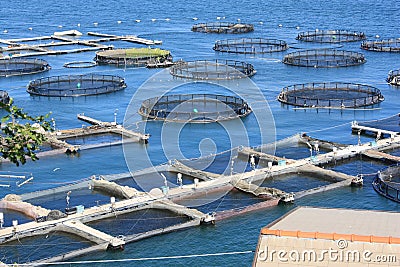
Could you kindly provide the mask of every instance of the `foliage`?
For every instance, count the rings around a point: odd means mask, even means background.
[[[11,98],[8,104],[1,103],[0,106],[8,114],[1,118],[1,133],[0,140],[1,144],[0,151],[2,157],[9,160],[18,166],[21,164],[25,164],[28,157],[33,160],[37,160],[36,152],[46,139],[46,132],[52,129],[49,121],[46,120],[50,114],[34,117],[23,111],[23,109],[13,105],[13,101]],[[19,120],[24,121],[20,124]]]

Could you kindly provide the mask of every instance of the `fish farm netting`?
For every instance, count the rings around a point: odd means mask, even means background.
[[[95,60],[98,64],[110,64],[120,66],[145,67],[150,63],[155,62],[162,63],[168,61],[172,61],[172,57],[170,51],[157,48],[131,48],[129,49],[121,49],[100,51],[96,53]]]
[[[10,102],[10,98],[7,92],[8,91],[0,90],[0,103],[7,104]]]
[[[96,62],[92,61],[75,61],[73,62],[68,62],[63,65],[66,68],[87,68],[94,67],[98,64]]]
[[[232,34],[241,33],[245,33],[254,31],[254,25],[250,24],[233,23],[221,22],[216,22],[214,23],[201,23],[193,25],[191,30],[194,32],[211,33],[227,33]]]
[[[19,75],[33,74],[42,72],[50,70],[51,68],[47,61],[39,59],[33,59],[12,58],[8,59],[0,59],[0,77],[14,76]]]
[[[122,77],[109,75],[85,74],[83,75],[67,75],[42,78],[32,81],[28,85],[27,92],[33,95],[57,97],[78,96],[94,95],[114,92],[126,88],[125,80]]]
[[[279,52],[287,50],[288,46],[286,42],[282,40],[261,38],[242,38],[238,39],[219,40],[215,42],[213,49],[219,52],[237,53],[244,54],[259,54],[266,53]]]
[[[285,104],[304,107],[339,108],[351,108],[360,107],[377,104],[384,100],[384,98],[379,89],[371,86],[360,84],[336,82],[332,82],[328,83],[310,83],[293,85],[283,88],[278,97],[279,101]]]
[[[183,94],[181,95],[165,95],[161,97],[156,97],[148,99],[142,102],[139,112],[140,115],[147,119],[162,120],[176,122],[205,123],[239,118],[246,116],[251,113],[251,109],[247,103],[242,99],[238,97],[221,95],[205,94]]]
[[[371,51],[386,52],[400,52],[400,37],[396,39],[377,40],[373,41],[365,41],[361,43],[361,48],[365,50]]]
[[[400,69],[398,70],[394,70],[390,71],[386,80],[386,81],[392,85],[399,86],[400,86]]]
[[[381,195],[393,201],[400,203],[400,167],[398,163],[397,165],[391,166],[382,171],[377,173],[373,181],[373,189]]]
[[[290,65],[306,67],[325,68],[329,68],[344,67],[360,65],[367,61],[362,53],[347,51],[331,49],[316,49],[314,50],[308,50],[290,53],[286,55],[283,60],[283,63]]]
[[[304,32],[299,33],[296,39],[302,41],[308,42],[325,43],[330,43],[351,42],[365,40],[366,38],[365,33],[361,32],[356,32],[344,30],[317,30]]]
[[[172,76],[183,78],[205,80],[224,80],[242,78],[248,77],[254,75],[256,72],[252,64],[247,63],[239,61],[231,60],[199,60],[190,62],[180,61],[177,62],[169,69]]]
[[[377,120],[360,122],[357,122],[357,125],[367,127],[385,130],[388,131],[396,132],[400,133],[400,114],[396,114],[396,115],[386,118]]]

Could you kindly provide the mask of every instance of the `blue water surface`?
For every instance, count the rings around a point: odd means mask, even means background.
[[[220,59],[231,59],[243,61],[253,64],[258,73],[251,79],[261,90],[271,109],[276,127],[276,139],[281,139],[304,131],[314,137],[349,144],[356,144],[359,138],[351,133],[350,121],[376,120],[391,116],[399,112],[400,89],[386,84],[385,79],[390,70],[400,68],[400,53],[384,53],[361,51],[359,42],[338,44],[311,44],[299,42],[294,39],[300,31],[320,29],[343,29],[366,32],[368,39],[400,37],[400,7],[397,1],[349,1],[335,0],[309,1],[303,0],[291,1],[237,1],[187,1],[147,0],[143,1],[111,0],[63,1],[37,0],[25,1],[1,1],[0,22],[0,39],[7,39],[50,35],[57,31],[76,29],[85,34],[80,39],[93,39],[86,32],[96,32],[123,35],[137,35],[144,38],[163,40],[161,48],[170,50],[175,60]],[[84,124],[75,117],[81,113],[106,121],[112,121],[117,108],[117,121],[122,124],[128,104],[141,84],[159,71],[155,69],[137,68],[117,68],[113,66],[98,66],[88,69],[69,69],[62,67],[65,62],[94,60],[95,52],[51,56],[41,56],[53,67],[50,71],[34,75],[0,78],[0,88],[8,92],[18,106],[33,114],[52,113],[58,129],[79,128]],[[345,208],[400,211],[399,205],[376,194],[371,185],[372,179],[367,177],[362,188],[345,187],[305,197],[290,205],[282,205],[232,218],[212,226],[203,226],[154,237],[127,245],[123,253],[104,252],[87,255],[73,260],[110,260],[255,250],[260,229],[298,205]],[[17,188],[0,188],[0,197],[10,193],[19,194],[53,187],[94,175],[127,172],[128,170],[121,145],[82,151],[79,155],[59,155],[52,157],[45,157],[18,168],[6,162],[0,165],[0,171],[22,171],[32,173],[34,177],[33,183]],[[379,88],[385,97],[385,101],[369,110],[313,110],[295,109],[281,104],[276,98],[282,88],[292,84],[329,81],[363,83]],[[89,97],[63,98],[33,97],[26,92],[26,85],[32,80],[42,77],[91,72],[123,76],[128,86],[125,90],[114,93]],[[367,62],[361,66],[333,69],[324,69],[287,66],[281,62],[284,54],[302,49],[331,47],[364,53]],[[291,48],[285,52],[260,55],[244,55],[216,53],[212,49],[215,40],[240,37],[261,37],[285,40]],[[186,158],[202,156],[199,146],[202,137],[212,139],[217,152],[224,151],[230,148],[229,136],[224,129],[216,124],[185,126],[179,139],[182,153]],[[253,253],[225,256],[135,261],[134,266],[251,266]],[[193,33],[190,29],[193,24],[199,22],[216,22],[218,16],[222,21],[250,23],[254,24],[255,32],[235,35]],[[161,142],[162,124],[157,122],[146,125],[146,131],[152,135],[149,144],[134,144],[135,154],[139,157],[148,151],[154,164],[164,163],[167,159],[162,149],[169,144]],[[341,164],[332,168],[352,175],[375,172],[386,165],[378,163],[354,161]],[[260,145],[260,136],[254,116],[243,119],[251,146]],[[238,206],[237,201],[242,195],[229,194],[224,201],[208,206],[221,209]],[[296,159],[309,156],[307,149],[301,149],[296,152],[280,149]],[[108,197],[92,195],[85,200],[82,194],[77,194],[86,204],[93,203],[97,200],[107,201]],[[12,212],[5,212],[7,226],[14,217],[23,222],[29,220]],[[63,197],[58,197],[46,205],[50,208],[64,206]],[[141,47],[139,45],[122,42],[109,42],[116,47]],[[96,263],[92,266],[126,266],[124,262]],[[5,262],[24,261],[37,257],[5,258]],[[70,242],[71,249],[77,249],[76,241],[63,237],[59,242]],[[310,181],[319,186],[319,180],[299,179],[305,189]],[[52,246],[52,253],[56,254],[64,252],[61,246]],[[48,240],[39,239],[43,243],[56,244],[58,239]],[[193,85],[186,93],[198,93]],[[242,94],[246,96],[246,88],[242,88]],[[372,140],[362,136],[362,141]],[[145,167],[138,164],[137,169]],[[281,179],[283,187],[286,181]]]

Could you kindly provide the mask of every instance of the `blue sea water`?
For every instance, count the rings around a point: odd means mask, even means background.
[[[381,53],[361,51],[359,42],[336,45],[300,43],[294,39],[300,31],[320,29],[343,29],[366,32],[368,39],[400,37],[400,7],[396,1],[345,1],[339,0],[305,1],[255,1],[160,1],[96,0],[78,1],[22,0],[6,1],[2,0],[0,15],[0,38],[5,39],[42,36],[52,34],[56,31],[75,29],[85,33],[90,31],[122,35],[134,35],[163,41],[161,48],[170,50],[175,59],[193,60],[222,58],[240,60],[253,64],[258,73],[250,79],[260,88],[270,107],[276,127],[276,139],[281,139],[300,132],[306,132],[315,137],[327,140],[351,144],[357,143],[357,136],[351,134],[350,122],[385,118],[399,112],[400,89],[386,84],[385,79],[390,70],[400,68],[400,53]],[[52,112],[58,128],[64,129],[83,126],[75,117],[79,112],[106,121],[113,121],[116,108],[118,122],[123,122],[125,112],[131,99],[141,84],[160,70],[140,68],[117,68],[110,66],[98,66],[93,69],[65,69],[62,64],[72,61],[91,61],[95,52],[41,57],[49,62],[52,68],[49,72],[27,76],[0,78],[0,88],[8,91],[18,105],[34,115]],[[119,253],[109,252],[91,254],[76,260],[107,260],[255,250],[260,229],[298,205],[400,211],[400,206],[376,194],[371,186],[372,178],[367,175],[363,188],[342,188],[302,198],[293,205],[285,205],[251,213],[229,219],[211,227],[199,227],[155,237],[127,245],[125,250]],[[41,159],[18,168],[4,163],[0,167],[0,171],[22,171],[34,174],[34,183],[15,189],[0,188],[0,197],[10,193],[23,193],[52,187],[94,175],[126,172],[128,169],[121,146],[82,151],[79,155],[60,155]],[[297,110],[280,104],[276,98],[282,88],[294,83],[337,81],[369,84],[381,90],[386,99],[373,110]],[[52,98],[31,96],[25,91],[28,81],[41,77],[83,73],[89,72],[123,76],[129,86],[123,91],[105,95],[74,98]],[[282,57],[288,52],[320,47],[332,47],[364,53],[367,63],[360,66],[334,69],[319,69],[288,66],[281,63]],[[212,49],[215,40],[237,37],[261,37],[281,39],[289,43],[292,48],[285,52],[253,56],[215,53]],[[223,151],[231,147],[227,136],[217,124],[185,126],[179,139],[183,155],[188,158],[200,156],[199,144],[205,137],[213,140],[217,151]],[[138,266],[251,266],[253,255],[249,253],[239,255],[141,261],[133,262]],[[239,21],[256,25],[253,33],[234,35],[223,35],[194,33],[190,31],[192,24],[199,22],[215,22],[217,17],[229,22]],[[154,164],[164,163],[167,159],[162,149],[169,144],[161,142],[162,123],[150,123],[146,129],[152,136],[148,145],[133,144],[137,158],[147,150]],[[381,163],[357,160],[336,165],[332,169],[351,174],[372,173],[384,167]],[[254,118],[250,116],[243,120],[248,132],[251,145],[259,145],[260,140]],[[233,206],[242,197],[230,194],[222,201],[209,206],[216,209]],[[70,242],[72,248],[79,248],[75,240],[63,239],[52,251],[61,253],[66,242]],[[24,218],[14,213],[6,213],[6,225],[16,218],[23,222]],[[294,157],[308,156],[305,149],[289,152]],[[289,185],[307,187],[308,179],[303,178]],[[123,266],[127,263],[96,263],[95,266]],[[127,47],[127,43],[113,42],[115,47]],[[92,195],[85,201],[93,202],[101,197]],[[57,244],[56,239],[44,241],[40,244]],[[43,245],[35,250],[43,252]],[[11,259],[25,261],[25,257]],[[246,94],[246,87],[241,93]],[[363,142],[370,139],[363,137]]]

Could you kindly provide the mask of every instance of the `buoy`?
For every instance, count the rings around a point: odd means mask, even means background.
[[[3,33],[8,33],[8,30],[4,30]]]
[[[197,20],[199,19],[196,17],[191,18],[196,21]]]
[[[261,21],[258,23],[262,25],[264,23]]]
[[[135,20],[137,23],[142,22],[140,21],[142,20],[139,19]]]
[[[96,26],[99,24],[96,22],[93,23],[95,27]]]
[[[380,38],[380,36],[378,35],[374,36],[377,38]]]
[[[170,21],[170,18],[166,18],[165,21]]]
[[[29,27],[28,30],[32,31],[34,29],[31,27]]]
[[[300,28],[301,27],[297,26],[296,29],[299,30]]]
[[[198,113],[198,110],[195,108],[193,109],[194,113]]]
[[[62,28],[64,26],[60,25],[59,24],[58,28]]]
[[[78,89],[79,87],[80,89],[81,85],[78,81],[77,86]]]
[[[77,27],[80,27],[82,25],[79,23],[78,22]]]
[[[154,18],[150,20],[153,22],[155,22],[157,20]]]
[[[119,20],[119,21],[116,22],[119,24],[121,24],[123,22]]]
[[[318,28],[314,31],[318,32],[320,30]]]
[[[282,24],[279,24],[278,27],[282,27]]]
[[[222,18],[220,17],[216,17],[217,20],[220,20]]]
[[[240,22],[241,20],[242,19],[238,18],[237,21]]]

